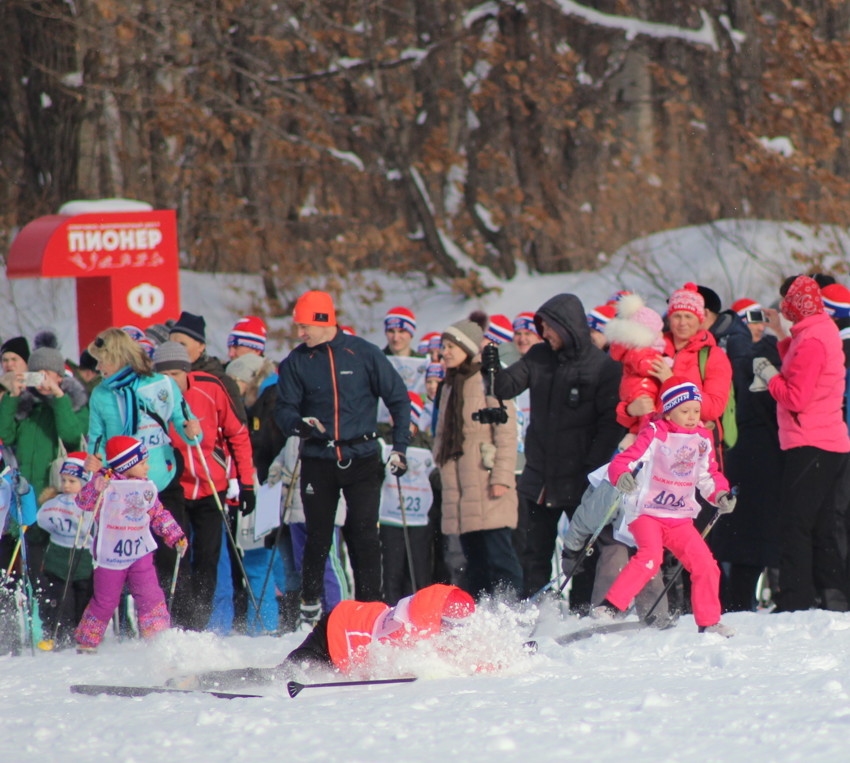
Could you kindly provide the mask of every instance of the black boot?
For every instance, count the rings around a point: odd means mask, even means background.
[[[292,591],[286,592],[281,596],[277,598],[279,613],[279,633],[290,633],[296,631],[299,625],[300,613],[300,591]]]

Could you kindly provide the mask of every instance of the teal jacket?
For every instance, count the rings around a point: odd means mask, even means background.
[[[183,409],[185,405],[190,418],[194,418],[174,380],[158,373],[147,377],[133,374],[126,385],[116,389],[113,382],[122,374],[126,375],[126,368],[104,379],[92,392],[89,406],[90,412],[88,442],[89,452],[104,458],[106,442],[113,436],[126,435],[135,437],[143,441],[147,449],[150,463],[149,479],[154,482],[159,491],[163,490],[177,474],[178,460],[168,434],[169,423],[173,423],[176,430],[187,442],[193,442],[184,437],[183,426],[186,420]],[[129,409],[136,400],[135,413]]]

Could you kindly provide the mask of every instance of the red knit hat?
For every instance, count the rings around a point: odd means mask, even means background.
[[[424,410],[424,403],[422,397],[417,393],[412,391],[408,391],[408,396],[410,400],[411,416],[411,422],[415,424],[418,428],[420,424],[420,420]]]
[[[85,482],[86,469],[85,471],[85,461],[88,455],[84,452],[72,452],[67,454],[60,469],[60,475],[64,475],[76,478]]]
[[[341,325],[339,327],[341,332],[346,335],[351,336],[356,336],[356,332],[354,328],[350,326]]]
[[[522,330],[527,330],[539,335],[537,329],[534,318],[535,314],[532,312],[522,312],[513,319],[512,325],[514,332]]]
[[[816,281],[808,276],[800,275],[791,283],[781,303],[781,309],[782,315],[795,324],[805,318],[824,312],[824,306],[819,287]]]
[[[134,437],[120,435],[109,438],[106,447],[106,455],[109,468],[120,474],[125,472],[148,457],[147,451],[143,443]]]
[[[690,312],[697,316],[701,323],[705,318],[705,305],[703,297],[699,292],[697,286],[693,283],[688,282],[680,289],[674,291],[668,301],[668,314],[680,311],[685,311]]]
[[[701,391],[697,385],[684,377],[674,375],[667,379],[661,386],[659,393],[659,402],[663,413],[667,413],[676,407],[688,401],[693,400],[701,402],[702,398]]]
[[[416,321],[414,313],[410,309],[399,306],[390,309],[387,313],[384,320],[384,330],[397,329],[406,331],[413,336],[416,331]]]
[[[850,317],[850,289],[838,283],[834,283],[822,288],[821,293],[825,310],[832,317],[837,319]]]
[[[227,346],[232,347],[240,346],[255,350],[261,353],[264,352],[267,338],[267,329],[266,325],[262,319],[256,316],[244,316],[237,321],[234,326],[228,337]]]
[[[602,332],[606,324],[616,316],[616,306],[610,302],[605,304],[595,307],[586,315],[588,327],[594,330]]]
[[[293,316],[295,323],[300,325],[321,326],[331,327],[336,326],[336,317],[334,303],[330,294],[320,291],[309,291],[300,296],[295,305]]]
[[[490,316],[487,329],[483,336],[496,344],[506,343],[512,341],[514,334],[512,323],[505,315],[499,314],[495,314]]]
[[[748,310],[756,310],[763,309],[762,305],[754,300],[747,298],[742,298],[735,301],[731,306],[731,310],[744,320],[746,320],[746,314]]]
[[[425,355],[432,351],[432,341],[436,341],[438,350],[441,346],[441,335],[437,332],[429,332],[422,337],[419,342],[417,348],[417,352],[420,354]]]

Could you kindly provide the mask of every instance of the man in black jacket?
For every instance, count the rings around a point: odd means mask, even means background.
[[[535,314],[535,325],[545,341],[531,347],[521,359],[496,375],[494,393],[501,398],[512,398],[526,389],[530,389],[531,419],[525,442],[526,465],[516,487],[521,498],[528,504],[528,523],[525,549],[521,558],[524,576],[524,596],[532,595],[549,582],[558,524],[562,511],[572,516],[587,485],[587,474],[610,460],[624,431],[615,417],[622,366],[592,344],[582,302],[575,295],[561,294],[545,302]]]
[[[303,342],[280,363],[276,419],[284,435],[302,437],[300,490],[305,512],[307,535],[302,566],[302,621],[314,624],[320,619],[324,569],[332,539],[334,519],[341,490],[348,506],[342,533],[351,557],[357,599],[364,602],[382,599],[380,543],[378,529],[378,513],[384,473],[376,439],[378,398],[384,401],[393,419],[393,450],[388,461],[393,474],[400,476],[406,471],[405,451],[409,442],[410,402],[402,379],[378,347],[361,338],[344,334],[338,329],[332,297],[324,292],[310,291],[301,296],[295,306],[294,319]]]

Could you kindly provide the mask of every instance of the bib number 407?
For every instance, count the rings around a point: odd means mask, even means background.
[[[139,538],[135,540],[129,539],[119,540],[113,549],[113,553],[120,557],[130,557],[138,555],[142,541],[143,540]]]
[[[672,508],[681,508],[685,506],[685,501],[683,496],[678,496],[670,492],[662,491],[652,499],[654,504],[661,506],[668,506]]]

